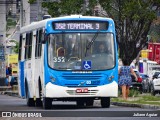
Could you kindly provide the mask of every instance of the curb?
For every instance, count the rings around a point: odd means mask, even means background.
[[[6,95],[15,97],[19,97],[18,92],[19,91],[0,91],[1,96],[2,95]]]
[[[19,97],[18,92],[19,91],[6,91],[3,93],[10,96]]]
[[[147,109],[160,109],[160,106],[159,105],[155,105],[143,104],[130,103],[120,102],[111,102],[112,105],[122,106],[131,107],[137,107]]]

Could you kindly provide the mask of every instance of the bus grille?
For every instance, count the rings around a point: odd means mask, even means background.
[[[97,95],[95,94],[99,91],[97,90],[88,90],[88,92],[86,93],[76,93],[76,90],[67,90],[66,92],[70,95]]]
[[[102,76],[103,75],[99,73],[95,74],[70,74],[64,73],[62,76],[63,79],[68,80],[99,80]]]
[[[97,85],[89,85],[79,86],[79,84],[65,84],[65,86],[72,88],[83,87],[81,88],[86,87],[97,87]]]

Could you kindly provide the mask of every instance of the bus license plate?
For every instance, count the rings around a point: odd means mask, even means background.
[[[86,85],[99,85],[100,84],[100,80],[96,80],[90,81],[92,80],[87,80],[86,83]]]
[[[76,91],[76,93],[88,93],[88,88],[77,88]]]

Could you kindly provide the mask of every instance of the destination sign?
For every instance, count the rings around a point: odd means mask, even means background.
[[[107,30],[108,28],[108,24],[107,22],[103,22],[89,21],[79,21],[77,22],[73,21],[75,22],[69,21],[66,21],[62,22],[54,22],[52,23],[54,31],[55,30]]]

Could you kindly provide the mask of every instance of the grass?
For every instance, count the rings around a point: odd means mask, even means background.
[[[141,93],[137,90],[132,89],[129,91],[129,95],[127,96],[132,97],[138,97],[140,94]]]
[[[113,102],[121,102],[130,103],[134,104],[132,103],[137,104],[143,104],[156,105],[160,106],[160,102],[156,101],[151,101],[153,102],[149,101],[139,100],[132,101],[118,100],[119,101],[115,100],[110,100]]]
[[[112,98],[111,101],[114,102],[123,102],[130,103],[143,104],[158,105],[160,106],[160,96],[152,96],[147,94],[143,95],[140,94],[135,97],[129,97],[129,99],[128,100],[124,100],[120,97],[116,98]]]
[[[160,106],[160,102],[156,101],[146,101],[142,99],[138,100],[132,101],[124,101],[122,102],[132,103],[139,104],[143,104],[156,105]]]
[[[140,93],[138,90],[132,89],[129,91],[129,95],[127,96],[132,97],[137,97],[141,94]],[[121,94],[121,89],[119,89],[118,94],[118,96],[121,96],[122,92]]]

